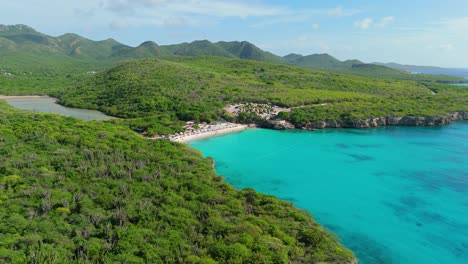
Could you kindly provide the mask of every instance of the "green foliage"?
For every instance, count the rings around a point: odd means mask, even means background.
[[[421,81],[434,81],[450,83],[450,82],[467,81],[463,78],[450,76],[439,76],[423,74],[412,74],[408,72],[406,67],[399,67],[394,64],[367,64],[357,60],[353,60],[341,61],[327,54],[316,54],[305,56],[297,54],[291,54],[284,57],[288,64],[308,68],[327,70],[359,75],[374,78],[395,79]]]
[[[298,126],[314,121],[333,120],[358,120],[372,117],[395,116],[444,116],[451,112],[468,110],[467,89],[431,82],[421,82],[397,80],[373,79],[348,74],[327,72],[288,66],[243,60],[214,57],[165,57],[164,60],[143,60],[126,63],[97,75],[63,91],[60,98],[61,103],[68,106],[97,109],[111,115],[127,118],[146,117],[135,122],[127,121],[132,129],[139,127],[152,130],[159,134],[178,131],[178,120],[212,121],[222,118],[242,123],[261,122],[254,114],[243,113],[235,119],[226,115],[222,108],[226,105],[233,103],[265,103],[294,108],[290,114],[283,113],[278,117],[289,121]]]
[[[85,122],[70,118],[15,110],[0,101],[0,228],[0,262],[5,263],[218,263],[350,263],[354,258],[352,253],[344,248],[306,213],[297,209],[289,203],[250,190],[236,190],[214,173],[211,160],[202,158],[200,153],[183,145],[163,140],[145,140],[125,127],[107,122]]]
[[[283,57],[278,56],[260,49],[251,43],[244,41],[223,42],[212,43],[206,40],[172,45],[160,46],[151,41],[147,41],[136,47],[126,46],[112,39],[100,41],[89,40],[78,35],[69,33],[58,37],[53,37],[40,33],[29,27],[22,25],[8,26],[0,25],[0,68],[15,74],[11,76],[5,76],[0,71],[0,94],[10,94],[14,92],[18,94],[49,94],[59,92],[61,87],[68,86],[87,72],[99,71],[117,63],[133,59],[150,58],[165,56],[216,56],[230,58],[236,58],[282,64],[289,64],[309,68],[337,71],[376,78],[389,78],[406,80],[452,82],[464,81],[464,79],[450,76],[416,75],[382,66],[371,64],[364,64],[357,60],[340,61],[327,54],[317,54],[306,56],[294,54]],[[265,80],[265,84],[273,84],[270,80]]]

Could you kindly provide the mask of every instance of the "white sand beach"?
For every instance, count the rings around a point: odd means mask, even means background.
[[[171,137],[170,140],[177,142],[186,143],[195,140],[217,136],[218,136],[242,131],[250,127],[248,125],[244,125],[238,124],[230,123],[228,124],[215,126],[209,129],[205,129],[191,133],[185,133],[181,135],[176,135]]]

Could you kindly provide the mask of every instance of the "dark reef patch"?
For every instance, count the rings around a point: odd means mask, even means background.
[[[430,191],[439,191],[437,190],[448,188],[456,192],[462,193],[466,193],[468,190],[468,172],[461,170],[457,170],[453,169],[451,170],[423,171],[412,172],[405,175],[405,178],[412,180],[418,181],[419,185]]]
[[[353,251],[357,253],[360,262],[364,263],[381,264],[388,264],[397,263],[393,258],[391,251],[386,247],[377,241],[361,233],[349,233],[342,236],[343,238],[343,242],[350,247]]]
[[[374,160],[374,158],[370,156],[360,154],[356,154],[344,153],[348,156],[351,157],[357,161],[367,161]]]
[[[344,149],[348,149],[351,147],[349,145],[342,143],[338,143],[335,145],[337,148]]]
[[[409,207],[414,209],[425,205],[428,203],[425,201],[414,196],[404,196],[399,199],[400,203],[404,205],[405,207]]]
[[[278,179],[274,179],[270,181],[271,184],[276,186],[280,186],[285,185],[287,184],[283,181]]]
[[[353,144],[354,147],[366,149],[373,148],[378,148],[382,147],[382,145],[374,144]]]

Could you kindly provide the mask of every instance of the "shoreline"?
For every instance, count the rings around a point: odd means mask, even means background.
[[[182,143],[187,143],[196,140],[204,139],[223,135],[239,132],[240,132],[253,127],[249,127],[248,125],[236,124],[236,126],[223,128],[218,130],[202,132],[197,134],[182,136],[181,136],[177,138],[171,139],[171,141]]]
[[[28,99],[45,98],[54,98],[46,95],[37,95],[21,96],[10,96],[0,95],[0,100],[9,99]]]

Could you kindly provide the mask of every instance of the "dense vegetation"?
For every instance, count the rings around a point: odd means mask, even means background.
[[[342,247],[306,213],[295,208],[290,203],[280,201],[273,197],[257,193],[253,189],[235,190],[214,173],[211,160],[202,158],[200,153],[185,146],[164,140],[148,141],[127,129],[106,123],[81,121],[71,118],[15,111],[0,100],[0,224],[0,263],[11,263],[182,263],[348,263],[354,259],[352,253]]]
[[[162,60],[150,59],[126,63],[81,82],[74,87],[65,90],[60,96],[62,104],[100,110],[111,115],[128,118],[145,117],[156,133],[168,133],[168,124],[183,120],[211,121],[221,118],[230,119],[222,109],[226,104],[251,102],[258,103],[268,103],[281,106],[296,107],[291,113],[282,116],[300,127],[312,121],[333,120],[356,120],[366,118],[388,116],[444,116],[451,112],[468,110],[468,92],[464,89],[432,82],[422,82],[366,78],[348,74],[328,72],[252,61],[214,57],[167,57]],[[156,129],[157,125],[163,118],[166,130]],[[253,119],[241,117],[245,122]]]
[[[48,94],[58,97],[63,105],[100,110],[111,115],[126,118],[103,122],[85,122],[70,118],[16,111],[0,100],[0,235],[0,262],[13,263],[252,263],[350,263],[354,259],[352,253],[341,246],[306,213],[272,197],[260,194],[251,189],[235,190],[214,173],[211,160],[202,158],[200,153],[182,145],[162,140],[145,140],[127,128],[141,128],[153,134],[167,134],[182,131],[183,120],[211,121],[222,118],[239,122],[260,122],[255,114],[242,114],[237,117],[229,116],[222,108],[228,103],[264,103],[293,108],[290,113],[280,113],[280,117],[300,126],[319,120],[352,120],[384,116],[444,116],[452,111],[468,111],[468,93],[466,88],[445,85],[437,82],[460,81],[460,78],[408,74],[382,66],[365,64],[355,60],[342,62],[328,55],[301,56],[296,54],[280,57],[264,51],[247,42],[219,42],[199,41],[159,47],[155,42],[146,42],[135,48],[123,45],[114,40],[92,41],[74,34],[52,37],[40,33],[26,26],[0,26],[0,94],[10,95],[33,94]],[[287,66],[288,62],[306,68]],[[136,61],[127,61],[136,58],[148,58]],[[336,71],[323,71],[306,67]]]
[[[409,74],[402,71],[372,64],[366,64],[357,60],[340,61],[327,54],[318,54],[306,56],[295,54],[281,57],[265,51],[246,41],[219,42],[215,43],[206,40],[170,45],[160,46],[150,40],[136,47],[131,47],[120,43],[112,39],[100,41],[89,40],[78,35],[69,33],[57,37],[53,37],[40,33],[25,25],[8,26],[0,25],[0,68],[15,74],[6,80],[0,72],[0,95],[12,90],[1,87],[5,86],[9,88],[14,87],[11,77],[22,80],[18,92],[25,93],[32,91],[39,93],[55,92],[60,85],[68,84],[68,79],[74,75],[81,75],[87,72],[99,70],[117,63],[131,59],[150,58],[173,55],[180,56],[217,56],[231,58],[236,58],[282,64],[288,64],[310,68],[337,71],[371,77],[424,81],[459,82],[464,78],[445,76],[419,75]],[[50,87],[43,87],[43,83],[51,83]],[[27,88],[34,85],[36,89]]]
[[[358,60],[351,60],[341,61],[328,54],[316,54],[305,56],[297,54],[291,54],[284,57],[288,64],[308,68],[329,70],[358,75],[375,78],[395,79],[421,81],[433,81],[449,83],[450,82],[467,82],[462,78],[450,76],[419,74],[414,74],[408,73],[409,69],[425,69],[431,67],[405,66],[406,65],[377,63],[371,64],[364,63]]]

